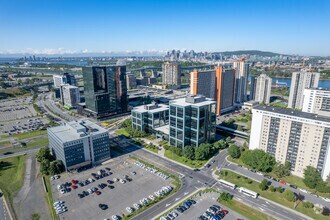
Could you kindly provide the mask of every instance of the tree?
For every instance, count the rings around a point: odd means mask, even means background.
[[[231,137],[229,136],[225,139],[227,144],[231,143]]]
[[[182,149],[178,147],[172,146],[171,145],[170,149],[173,153],[179,156],[182,156]]]
[[[217,150],[225,149],[227,146],[226,142],[224,140],[220,140],[218,141],[213,144],[213,148]]]
[[[269,189],[271,192],[275,192],[276,190],[276,188],[275,187],[271,185],[269,188]]]
[[[280,187],[276,187],[276,192],[282,193],[283,191],[282,187],[278,186]]]
[[[284,197],[290,202],[294,202],[295,200],[295,195],[293,191],[289,190],[285,190],[284,193]]]
[[[239,158],[241,155],[240,149],[237,145],[231,144],[228,150],[228,154],[233,158]]]
[[[43,160],[47,160],[52,161],[53,159],[52,155],[50,153],[50,149],[47,147],[44,147],[40,148],[40,149],[36,155],[36,157],[38,162],[42,162]]]
[[[323,181],[320,174],[317,169],[311,166],[307,166],[305,170],[304,171],[304,177],[303,181],[307,187],[312,188],[310,189],[315,189],[318,184]]]
[[[319,192],[324,193],[329,193],[330,191],[330,186],[328,185],[327,184],[325,181],[319,181],[316,186],[316,190]]]
[[[192,146],[185,146],[183,150],[183,156],[189,159],[193,160],[195,157],[195,148]]]
[[[274,172],[278,178],[281,178],[285,176],[289,176],[290,174],[290,170],[291,166],[290,162],[286,161],[285,164],[280,163],[276,163],[275,167],[274,168]]]
[[[265,172],[271,172],[273,168],[276,163],[276,161],[274,157],[261,150],[257,149],[253,150],[246,150],[242,156],[242,160],[246,165],[250,166],[254,169]]]
[[[266,179],[262,179],[264,180],[259,184],[259,188],[263,191],[268,189],[268,181]]]
[[[40,172],[44,175],[49,175],[50,161],[46,159],[45,159],[41,161],[40,168]]]
[[[204,160],[208,158],[211,154],[211,146],[212,145],[208,144],[203,143],[202,145],[201,143],[195,151],[195,159],[200,160]]]
[[[123,128],[132,127],[132,120],[131,119],[127,119],[122,122],[120,127]]]
[[[60,160],[57,160],[50,162],[49,170],[49,174],[52,175],[58,174],[64,171],[65,169],[63,162]]]
[[[238,125],[236,130],[239,131],[243,131],[243,129],[241,125]]]

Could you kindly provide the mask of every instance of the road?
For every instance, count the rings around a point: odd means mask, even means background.
[[[244,203],[253,205],[254,208],[267,213],[278,219],[288,220],[295,219],[306,219],[292,211],[284,209],[279,205],[271,203],[261,198],[254,199],[240,194],[237,190],[233,190],[226,188],[219,184],[211,175],[211,167],[215,168],[217,163],[215,163],[208,169],[203,168],[199,171],[193,171],[193,170],[177,164],[170,161],[157,155],[153,154],[134,145],[129,143],[127,147],[120,146],[123,148],[130,154],[138,157],[161,168],[184,175],[182,179],[182,187],[177,193],[163,200],[156,205],[148,209],[133,219],[151,219],[160,213],[166,210],[168,206],[172,205],[185,196],[190,195],[198,189],[204,187],[211,187],[219,189],[219,190],[231,193],[237,199]],[[221,153],[216,156],[215,160],[218,161],[225,159],[226,153]],[[220,164],[220,166],[225,166],[225,164]]]
[[[5,205],[4,203],[3,196],[1,196],[0,201],[0,219],[3,220],[10,220],[9,213],[8,215],[8,210],[7,210]]]

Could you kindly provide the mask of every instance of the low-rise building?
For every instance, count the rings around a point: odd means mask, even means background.
[[[155,129],[169,124],[169,107],[168,105],[153,103],[152,104],[139,106],[138,107],[134,107],[131,112],[132,120],[132,127],[139,130],[154,134],[157,133]]]
[[[67,170],[74,169],[88,165],[95,165],[100,163],[110,158],[110,144],[109,135],[107,130],[90,121],[86,120],[77,121],[69,122],[59,126],[48,128],[49,147],[52,155],[58,160],[61,160]]]
[[[260,149],[274,156],[276,160],[282,163],[287,161],[290,162],[292,174],[300,177],[304,177],[304,170],[308,165],[317,168],[320,172],[323,179],[325,181],[330,173],[330,117],[321,116],[316,114],[308,113],[290,109],[278,108],[262,106],[257,106],[252,111],[253,116],[252,121],[251,132],[249,146],[250,149]]]

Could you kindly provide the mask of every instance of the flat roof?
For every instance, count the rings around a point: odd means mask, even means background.
[[[303,118],[320,121],[325,122],[330,122],[330,117],[323,116],[311,113],[304,112],[287,108],[283,108],[268,106],[257,106],[253,108],[255,109],[253,110],[259,110],[264,111],[277,113],[285,115],[288,115],[296,117]]]
[[[141,113],[146,113],[144,112],[153,113],[164,111],[169,109],[169,106],[164,104],[158,104],[158,107],[154,109],[150,109],[152,110],[145,109],[145,105],[139,106],[133,108],[133,111]],[[153,105],[151,104],[147,106]]]
[[[48,131],[50,131],[59,138],[62,142],[62,143],[80,139],[81,138],[88,135],[92,134],[96,135],[101,134],[108,131],[107,130],[92,122],[88,120],[80,120],[78,121],[74,121],[66,123],[62,125],[50,128],[48,128]]]
[[[180,106],[198,106],[198,107],[212,104],[217,103],[212,99],[211,99],[206,98],[206,100],[201,102],[194,103],[186,102],[186,97],[178,99],[177,99],[170,101],[170,105],[172,104]]]
[[[157,128],[154,128],[154,130],[159,131],[165,134],[169,135],[169,125],[165,125]]]

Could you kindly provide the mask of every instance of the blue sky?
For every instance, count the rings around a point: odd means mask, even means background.
[[[313,55],[330,55],[330,0],[219,0],[215,1],[209,0],[163,0],[137,0],[105,1],[95,0],[91,1],[77,0],[0,0],[0,52],[62,53],[86,51],[90,52],[111,51],[123,51],[183,49],[199,51],[218,51],[256,49],[290,54]]]

